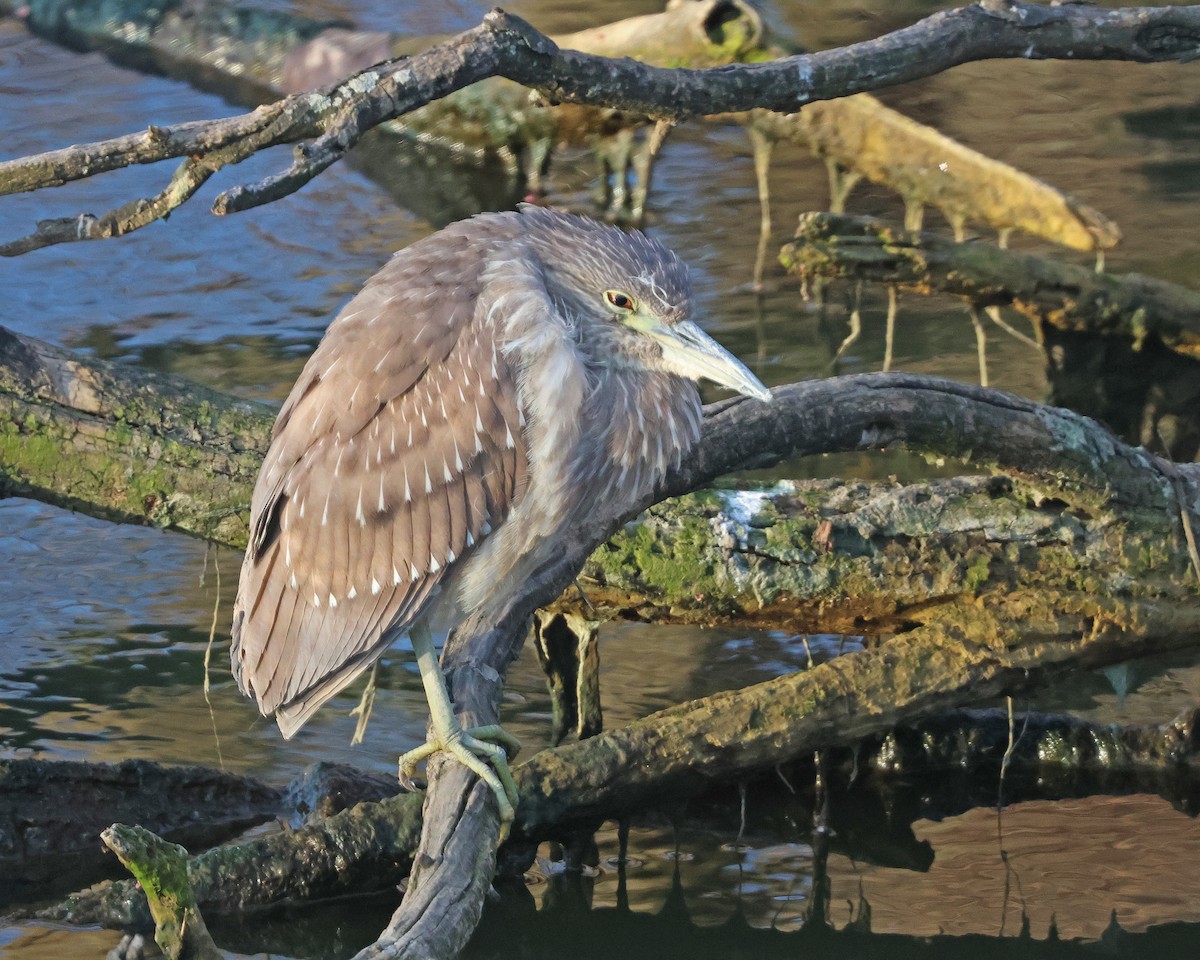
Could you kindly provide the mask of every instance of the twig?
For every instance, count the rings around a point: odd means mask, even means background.
[[[214,566],[216,583],[213,612],[208,639],[205,649],[203,668],[204,673],[203,688],[204,699],[208,709],[220,769],[224,771],[224,763],[219,732],[211,699],[211,690],[210,677],[211,659],[222,602],[219,555],[211,545],[205,552],[205,565],[207,565],[209,551],[213,551]]]
[[[987,387],[989,383],[986,333],[978,307],[972,303],[968,303],[967,311],[972,323],[976,340],[980,387]]]
[[[1187,500],[1183,482],[1177,472],[1171,478],[1191,564],[1199,585],[1200,583],[1200,554]]]
[[[985,308],[984,312],[992,322],[1015,339],[1040,352],[1041,347],[1036,340],[1016,329],[1003,319],[1000,306],[993,305]]]

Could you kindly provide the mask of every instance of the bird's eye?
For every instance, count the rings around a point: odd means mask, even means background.
[[[633,298],[624,292],[617,290],[607,290],[604,294],[606,301],[614,308],[620,311],[633,312],[636,308],[636,304]]]

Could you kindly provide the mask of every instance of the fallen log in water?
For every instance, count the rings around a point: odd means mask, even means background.
[[[677,493],[742,467],[766,464],[787,456],[884,447],[900,442],[935,455],[971,460],[975,469],[1003,469],[1011,479],[969,478],[912,486],[785,482],[768,491],[712,490],[654,508],[594,553],[585,568],[591,599],[623,615],[711,622],[720,619],[834,629],[850,624],[891,631],[911,607],[1041,584],[1050,589],[1086,589],[1133,598],[1156,595],[1187,603],[1191,571],[1172,478],[1175,467],[1119,444],[1086,418],[997,394],[918,376],[848,377],[780,389],[777,403],[754,415],[753,428],[739,433],[742,408],[717,405],[709,410],[706,439],[693,461],[703,472],[678,483]],[[239,547],[245,543],[245,511],[270,428],[271,412],[174,378],[79,356],[0,328],[0,492],[34,497],[110,519],[167,527]]]
[[[792,115],[757,109],[744,116],[743,123],[753,132],[772,141],[786,140],[805,146],[829,166],[834,193],[830,208],[839,212],[846,193],[859,177],[895,190],[905,201],[913,226],[919,227],[923,207],[933,206],[942,212],[960,235],[969,223],[993,228],[1003,236],[1016,229],[1075,250],[1089,251],[1110,249],[1120,241],[1120,228],[1099,211],[1076,200],[1056,188],[1009,165],[989,157],[887,107],[868,93],[836,100],[812,103]]]
[[[782,388],[768,419],[740,404],[722,405],[706,423],[706,444],[662,492],[682,492],[713,476],[713,465],[757,463],[808,447],[806,427],[822,440],[860,449],[906,442],[925,449],[977,454],[988,465],[1009,473],[1034,496],[1060,499],[1074,509],[1122,523],[1162,523],[1158,554],[1145,559],[1161,577],[1150,577],[1148,596],[1094,598],[1088,593],[1029,597],[1016,592],[980,614],[966,597],[957,597],[903,628],[882,646],[861,652],[813,682],[826,681],[818,691],[801,687],[792,712],[805,717],[805,735],[817,745],[855,709],[852,731],[989,690],[1007,689],[1067,662],[1104,662],[1160,644],[1170,646],[1195,633],[1188,605],[1176,599],[1188,572],[1187,554],[1197,500],[1194,475],[1123,447],[1081,419],[997,394],[976,393],[958,386],[914,377]],[[478,914],[490,872],[489,850],[498,822],[486,796],[458,768],[435,766],[422,847],[427,853],[414,872],[406,905],[371,955],[389,955],[410,945],[443,955],[460,945]],[[597,513],[564,544],[562,563],[533,577],[497,624],[468,623],[448,644],[444,660],[459,705],[471,719],[486,723],[496,717],[500,684],[531,610],[561,592],[585,558],[627,515],[597,504]],[[1013,55],[1028,47],[1028,32],[1003,19],[1004,11],[970,8],[938,19],[938,23],[976,29],[975,16],[995,17],[986,50]],[[914,66],[887,74],[893,80],[914,76],[939,61],[927,37]],[[1191,47],[1148,50],[1138,44],[1145,21],[1138,20],[1131,57],[1190,55]],[[537,36],[496,14],[488,23],[527,43]],[[604,776],[623,745],[610,742],[595,771]],[[1086,19],[1087,14],[1048,11],[1042,23]],[[1074,36],[1062,56],[1096,55],[1097,46],[1080,48]],[[525,47],[542,68],[552,53],[544,46]],[[439,895],[450,885],[462,894],[454,904]],[[894,698],[888,689],[896,666],[902,670]],[[1031,638],[1014,627],[1031,623],[1037,631]],[[836,423],[820,404],[835,401]],[[671,83],[687,109],[682,89],[673,76]],[[1104,45],[1100,55],[1112,57],[1114,48]],[[607,785],[590,781],[598,796]],[[1005,10],[1023,16],[1024,6]]]
[[[784,267],[802,279],[821,278],[872,282],[927,294],[938,292],[961,296],[979,307],[1010,307],[1039,324],[1047,324],[1066,331],[1127,338],[1137,346],[1153,338],[1182,355],[1200,360],[1200,292],[1139,274],[1116,275],[1045,257],[1011,251],[983,241],[960,243],[933,232],[908,231],[874,218],[812,212],[801,217],[794,240],[784,246],[779,257]]]
[[[137,823],[178,842],[200,848],[227,840],[250,826],[278,816],[282,803],[281,792],[256,780],[198,766],[170,767],[133,759],[115,765],[73,761],[47,762],[30,759],[0,760],[0,875],[0,910],[14,902],[67,891],[101,876],[114,875],[112,858],[105,855],[98,842],[100,831],[115,821]]]
[[[752,787],[759,809],[784,788],[775,769],[789,764],[787,779],[810,805],[812,746],[825,742],[823,765],[828,788],[836,794],[831,823],[856,859],[927,870],[930,852],[912,838],[907,823],[934,810],[940,817],[982,803],[1112,792],[1160,792],[1193,812],[1200,757],[1196,710],[1161,725],[1120,727],[1094,725],[1068,717],[964,711],[888,728],[859,742],[838,732],[814,733],[813,727],[753,760],[765,741],[755,733],[744,748],[735,737],[647,738],[645,730],[683,729],[690,720],[730,710],[737,719],[782,695],[781,715],[795,704],[790,689],[816,689],[830,678],[829,671],[811,671],[656,714],[600,740],[544,751],[515,771],[521,794],[517,830],[504,855],[508,872],[519,874],[528,867],[532,841],[550,837],[567,838],[604,820],[675,807],[680,797],[765,774]],[[306,827],[200,853],[189,861],[189,879],[199,907],[215,916],[257,906],[392,889],[408,870],[417,840],[422,795],[405,794],[362,803]],[[49,921],[149,929],[147,906],[130,879],[98,884],[38,914]],[[596,803],[595,772],[616,741],[625,744],[624,765],[638,771],[636,796],[626,796],[615,782]],[[843,818],[839,805],[856,811],[869,796],[890,797],[891,833]],[[341,772],[351,795],[369,795],[379,787],[375,775]],[[925,784],[919,796],[892,787],[895,777]],[[986,784],[964,793],[960,781],[989,770]],[[671,759],[681,754],[696,773],[682,775]],[[848,655],[840,675],[852,676],[860,669]],[[706,818],[704,803],[693,803],[690,815]],[[999,780],[1001,762],[1007,765],[1008,784]],[[667,763],[659,765],[661,746],[667,746]],[[793,736],[781,727],[778,737]]]

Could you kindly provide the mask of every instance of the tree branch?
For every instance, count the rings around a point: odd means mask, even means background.
[[[245,514],[274,416],[265,406],[227,397],[179,378],[79,356],[55,346],[0,328],[0,491],[30,496],[108,519],[167,527],[237,547],[245,546]],[[1089,418],[988,389],[914,374],[866,374],[778,387],[772,405],[734,399],[706,407],[703,441],[677,471],[667,478],[658,498],[681,495],[733,471],[773,465],[786,457],[902,446],[941,456],[955,457],[1017,476],[1034,489],[1100,513],[1112,503],[1173,512],[1172,477],[1199,469],[1171,464],[1140,449],[1127,447]],[[649,506],[648,502],[630,507],[629,517]]]
[[[164,128],[0,164],[0,194],[53,186],[122,166],[182,156],[203,157],[207,170],[237,162],[267,146],[316,138],[285,171],[254,184],[239,186],[218,196],[213,209],[217,214],[247,209],[293,192],[343,156],[367,130],[489,76],[503,76],[541,92],[549,100],[618,108],[658,118],[676,119],[761,108],[792,113],[805,104],[920,79],[969,61],[998,58],[1059,59],[1118,59],[1142,62],[1185,61],[1200,53],[1200,6],[1106,10],[1073,3],[1051,8],[1037,4],[993,2],[940,12],[886,36],[846,47],[759,64],[729,66],[706,70],[668,69],[559,49],[553,42],[520,19],[494,9],[479,26],[411,59],[387,61],[317,94],[300,94],[236,118]],[[78,228],[49,227],[0,249],[10,256],[48,243],[110,235],[140,226],[140,218],[114,211],[92,221],[82,217],[68,220]],[[185,199],[183,190],[165,191],[147,205],[164,214]]]
[[[265,405],[233,399],[180,378],[80,356],[34,338],[19,335],[0,327],[0,494],[29,496],[105,519],[167,527],[235,546],[245,546],[249,497],[268,442],[274,415]]]
[[[1103,335],[1122,335],[1139,346],[1148,337],[1156,337],[1175,352],[1200,360],[1200,292],[1141,274],[1117,275],[1054,259],[1007,250],[985,242],[958,243],[934,233],[904,230],[874,218],[809,212],[801,217],[794,241],[785,245],[780,258],[785,267],[803,280],[816,277],[894,285],[924,293],[941,292],[964,297],[979,306],[1010,306],[1028,318],[1064,329]]]

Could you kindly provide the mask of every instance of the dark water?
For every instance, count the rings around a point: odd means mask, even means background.
[[[227,676],[225,645],[238,558],[177,535],[109,525],[25,501],[0,501],[0,756],[218,763],[281,783],[318,758],[391,771],[396,754],[423,736],[424,703],[415,669],[402,649],[391,656],[367,744],[350,749],[352,695],[340,698],[288,744],[240,698]],[[219,188],[258,178],[287,161],[276,153],[223,172],[195,206],[120,242],[68,245],[0,263],[0,324],[73,347],[166,369],[245,395],[279,399],[335,310],[389,254],[430,229],[348,165],[340,165],[289,200],[230,218],[212,218],[205,207]],[[874,931],[912,936],[1018,933],[1023,910],[1039,939],[1055,921],[1060,936],[1098,939],[1114,915],[1131,932],[1200,919],[1200,828],[1154,794],[1022,803],[1003,812],[981,809],[913,823],[914,840],[932,844],[933,864],[922,873],[834,849],[828,860],[833,921],[842,926],[862,896],[870,901]],[[1193,68],[1106,64],[978,64],[885,95],[888,102],[952,136],[1068,190],[1118,221],[1126,240],[1107,260],[1112,270],[1140,270],[1193,286],[1200,260],[1200,136],[1191,117],[1200,87]],[[751,790],[744,834],[736,798],[698,825],[651,820],[632,829],[630,868],[618,877],[615,830],[602,832],[595,875],[565,884],[553,859],[540,860],[526,894],[544,908],[544,936],[553,943],[563,911],[592,906],[597,937],[645,957],[669,954],[669,943],[694,943],[678,931],[743,921],[755,930],[796,930],[812,897],[813,839],[802,815],[761,818]],[[772,383],[825,374],[844,329],[838,309],[824,329],[786,278],[775,277],[760,309],[746,290],[757,232],[757,203],[748,147],[740,130],[694,125],[673,134],[655,176],[651,228],[692,263],[707,325]],[[0,125],[4,158],[161,124],[237,113],[217,98],[47,45],[0,21]],[[605,722],[618,725],[671,703],[801,668],[808,655],[787,633],[626,625],[607,627],[602,640]],[[1198,700],[1200,669],[1177,661],[1069,679],[1040,701],[1103,722],[1162,722]],[[896,368],[976,380],[974,332],[957,306],[904,299],[896,350]],[[103,209],[159,188],[168,171],[143,167],[45,193],[0,199],[0,236],[21,236],[38,218]],[[871,36],[928,12],[935,4],[779,3],[780,15],[814,48]],[[457,30],[478,22],[487,3],[393,3],[298,3],[300,11],[424,34]],[[799,212],[826,206],[825,171],[798,149],[779,147],[772,177],[780,239]],[[116,942],[116,934],[0,925],[0,958],[98,956]],[[372,936],[391,904],[327,910],[288,952],[346,953]],[[549,706],[536,664],[526,655],[513,670],[504,721],[532,752],[547,741]],[[992,385],[1041,399],[1048,395],[1043,360],[1037,353],[993,329],[989,354]],[[799,473],[877,476],[923,469],[902,458],[854,457],[796,465]],[[594,23],[595,5],[529,2],[513,8],[546,30],[568,30]],[[882,304],[868,299],[863,337],[839,367],[848,372],[878,369],[883,353]],[[863,189],[851,202],[854,210],[898,217],[900,201],[877,189]],[[211,706],[202,692],[205,651],[215,618]],[[605,19],[652,11],[653,2],[605,6]],[[746,933],[744,950],[774,951],[759,934]],[[649,919],[663,911],[687,923],[666,930]],[[709,956],[740,954],[714,933]],[[572,182],[586,190],[585,163],[576,160]],[[1194,956],[1168,938],[1162,955]],[[231,931],[237,949],[266,949]],[[504,901],[520,916],[521,896]]]

